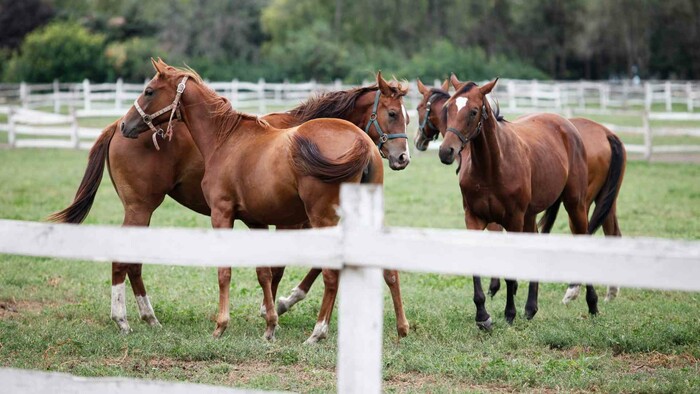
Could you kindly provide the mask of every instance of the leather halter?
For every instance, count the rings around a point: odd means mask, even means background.
[[[465,137],[460,131],[452,127],[448,127],[446,131],[451,132],[456,135],[462,143],[460,150],[461,151],[469,141],[474,139],[482,132],[483,122],[487,117],[486,107],[483,103],[480,119],[477,125],[476,131],[474,135],[470,138]]]
[[[369,135],[370,127],[374,124],[376,130],[379,135],[379,141],[377,144],[378,148],[383,157],[384,155],[381,151],[382,146],[389,140],[392,139],[401,138],[408,139],[407,133],[401,133],[387,134],[383,132],[377,120],[377,112],[380,95],[381,94],[380,90],[377,90],[371,115],[369,120],[365,128],[365,132]]]
[[[430,117],[431,107],[433,100],[437,94],[433,93],[429,98],[426,104],[426,109],[425,116],[423,120],[419,125],[419,130],[423,139],[427,140],[434,141],[438,139],[439,133],[439,129],[430,121]],[[431,130],[436,132],[432,138],[428,137],[426,131],[426,126],[430,128]]]
[[[154,113],[149,115],[145,113],[138,103],[138,99],[134,100],[134,105],[144,121],[154,133],[152,136],[152,140],[157,150],[161,150],[157,142],[157,135],[164,139],[167,137],[169,142],[172,138],[173,130],[171,122],[176,114],[178,120],[181,119],[179,108],[179,101],[185,89],[188,76],[184,76],[177,87],[177,92],[174,100],[171,104],[160,110]],[[155,118],[169,111],[171,112],[165,132],[162,128],[156,128],[152,123]]]

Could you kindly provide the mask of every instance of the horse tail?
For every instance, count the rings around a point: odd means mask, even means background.
[[[588,234],[593,234],[602,224],[610,212],[619,192],[625,167],[626,155],[624,146],[620,139],[614,134],[608,134],[607,138],[611,147],[611,160],[607,178],[596,198],[596,206],[589,222],[588,230]]]
[[[322,154],[317,144],[311,140],[299,134],[292,135],[292,163],[299,174],[317,178],[325,183],[342,183],[360,174],[363,174],[370,161],[373,147],[365,139],[358,138],[348,150],[336,159],[329,159]]]
[[[557,201],[548,208],[546,210],[544,214],[538,222],[537,225],[540,233],[550,233],[555,221],[561,204],[561,200],[557,198]]]
[[[75,195],[73,202],[66,208],[50,215],[47,220],[55,222],[70,223],[82,223],[88,214],[93,203],[101,181],[109,148],[109,145],[117,127],[117,120],[104,129],[96,141],[89,153],[88,164],[81,182]]]

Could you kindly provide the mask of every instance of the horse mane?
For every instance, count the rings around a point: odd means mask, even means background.
[[[379,89],[376,84],[371,86],[354,88],[347,90],[328,92],[318,94],[308,99],[298,106],[287,112],[302,122],[318,118],[347,118],[354,109],[357,99],[364,94],[370,92],[375,92]],[[408,92],[408,87],[398,82],[393,81],[389,83],[392,92],[392,97],[404,97]]]
[[[269,127],[269,123],[256,115],[249,114],[237,111],[233,107],[228,99],[219,95],[212,89],[206,85],[201,77],[195,71],[188,67],[182,68],[167,66],[168,70],[174,74],[171,75],[177,78],[187,76],[192,80],[203,88],[204,100],[207,105],[213,105],[214,107],[210,114],[214,122],[217,144],[225,141],[235,131],[242,120],[252,120],[256,121],[258,125],[264,128]]]
[[[429,89],[430,94],[428,97],[436,96],[436,98],[444,98],[449,100],[450,96],[450,94],[446,91],[440,88],[439,88],[434,87]]]

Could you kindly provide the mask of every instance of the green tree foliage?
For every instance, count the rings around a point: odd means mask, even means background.
[[[104,79],[106,75],[105,59],[103,54],[105,42],[104,36],[88,32],[86,29],[74,23],[57,22],[52,23],[29,34],[24,41],[18,54],[12,58],[5,71],[6,79],[17,81],[23,80],[37,82],[49,82],[56,78],[65,81],[79,81],[85,78],[99,81]]]
[[[148,58],[157,55],[174,64],[188,64],[210,79],[248,79],[288,80],[342,78],[351,83],[369,79],[378,69],[401,78],[441,78],[453,71],[472,79],[501,77],[587,79],[627,78],[637,74],[642,77],[700,79],[700,1],[694,0],[401,0],[384,1],[364,0],[152,0],[30,0],[22,1],[0,0],[0,25],[3,29],[2,39],[11,40],[9,32],[23,32],[42,24],[41,13],[53,9],[55,20],[74,21],[104,39],[107,46],[104,59],[108,64],[101,75],[111,78],[115,76],[139,80],[150,73]],[[20,78],[19,56],[8,63],[7,77]],[[31,15],[21,22],[11,15]],[[88,70],[78,70],[81,75],[97,75]],[[7,57],[8,49],[0,57]]]

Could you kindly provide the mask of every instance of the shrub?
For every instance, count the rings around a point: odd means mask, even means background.
[[[20,48],[19,52],[12,57],[5,71],[5,79],[15,81],[49,82],[56,78],[63,81],[79,81],[86,78],[96,81],[103,81],[107,74],[103,54],[105,43],[104,36],[90,32],[76,23],[64,22],[55,22],[34,31],[27,35]]]

